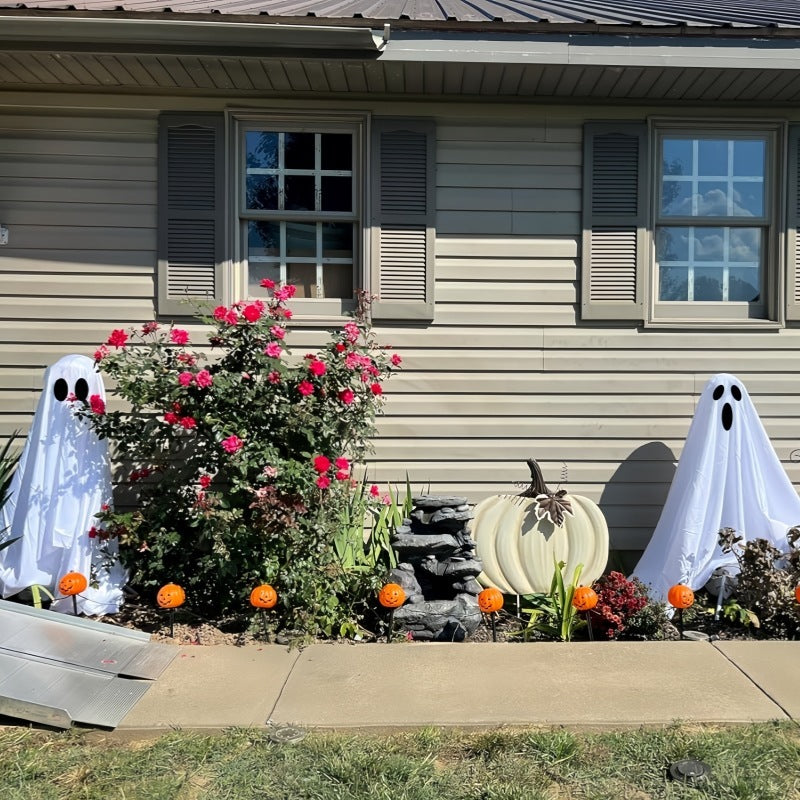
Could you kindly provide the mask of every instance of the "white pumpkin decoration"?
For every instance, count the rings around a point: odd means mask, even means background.
[[[565,490],[553,492],[545,485],[540,468],[534,460],[528,460],[532,482],[530,488],[520,495],[494,495],[475,505],[472,536],[476,543],[476,557],[483,562],[483,571],[477,579],[484,586],[494,586],[507,594],[530,594],[550,591],[555,562],[564,562],[563,574],[570,581],[578,564],[583,565],[579,583],[589,585],[603,574],[608,559],[609,537],[605,518],[595,503],[581,495],[568,495]]]

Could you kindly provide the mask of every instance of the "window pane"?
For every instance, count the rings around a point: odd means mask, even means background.
[[[248,266],[248,295],[252,297],[263,296],[267,294],[267,290],[260,286],[260,281],[265,278],[272,280],[276,284],[280,284],[280,268],[278,263],[250,262]]]
[[[729,260],[733,262],[747,262],[753,265],[758,265],[760,262],[761,244],[761,229],[757,228],[732,228],[730,234],[730,246]]]
[[[321,168],[324,170],[346,170],[348,171],[352,169],[352,136],[349,134],[321,134]]]
[[[285,151],[285,169],[302,169],[313,170],[315,166],[315,135],[312,133],[284,133]]]
[[[698,183],[698,195],[696,199],[696,216],[728,216],[728,187],[726,183],[702,181]]]
[[[309,257],[316,258],[316,235],[317,227],[315,223],[298,223],[286,222],[286,244],[288,257]]]
[[[724,228],[697,228],[689,229],[694,232],[689,246],[693,247],[693,255],[689,257],[696,262],[720,262],[724,260]]]
[[[285,193],[284,208],[287,210],[307,210],[311,211],[315,210],[315,181],[313,176],[297,176],[287,175],[285,179]]]
[[[317,270],[316,265],[312,264],[299,263],[289,263],[287,266],[287,282],[296,285],[296,298],[318,298],[316,280]]]
[[[277,169],[279,165],[278,154],[278,134],[274,132],[248,131],[246,135],[246,168],[258,168]]]
[[[759,182],[733,182],[733,216],[755,216],[759,217],[764,216],[764,190],[763,183]]]
[[[716,268],[694,268],[694,289],[693,300],[706,302],[723,300],[723,296],[722,269]]]
[[[734,148],[733,175],[740,177],[759,177],[763,178],[765,174],[766,142],[762,140],[737,140],[733,142]]]
[[[248,209],[267,210],[274,210],[278,208],[279,185],[278,176],[248,175],[246,179],[246,206]]]
[[[697,172],[699,176],[726,176],[729,174],[728,163],[728,140],[718,140],[702,139],[698,141],[698,167]]]
[[[757,267],[743,268],[736,267],[730,269],[730,278],[729,297],[730,301],[751,302],[758,300],[760,295],[759,282],[759,271]]]
[[[661,227],[656,230],[656,257],[659,262],[670,261],[688,261],[689,257],[689,228],[677,227]]]
[[[322,193],[321,208],[324,211],[352,211],[352,179],[349,177],[331,177],[323,176],[321,179]]]
[[[668,139],[666,138],[662,140],[662,155],[663,171],[664,175],[692,175],[692,141],[688,139]]]
[[[692,216],[692,184],[688,181],[671,181],[665,179],[662,184],[661,211],[664,216]]]
[[[326,265],[323,270],[323,283],[324,297],[329,298],[337,298],[348,299],[353,297],[353,274],[351,265]]]
[[[686,301],[688,298],[688,267],[661,267],[659,275],[659,300],[664,301]]]
[[[327,223],[322,225],[322,246],[323,250],[322,254],[324,258],[343,258],[352,259],[353,255],[353,227],[351,224],[333,223]]]
[[[248,221],[248,259],[263,257],[280,257],[280,223],[255,221]]]

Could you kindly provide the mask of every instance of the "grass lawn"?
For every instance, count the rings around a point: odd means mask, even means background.
[[[711,798],[745,800],[800,800],[800,727],[789,723],[724,728],[677,725],[664,729],[603,733],[501,729],[475,733],[430,729],[388,736],[312,734],[297,744],[272,744],[262,730],[232,730],[218,736],[176,732],[153,739],[126,743],[84,732],[55,733],[17,728],[0,729],[0,787],[2,800],[47,800],[51,798],[114,800],[225,800],[229,798],[283,800],[358,800],[368,798],[395,800],[646,800],[650,798]],[[669,762],[689,757],[707,762],[714,772],[711,781],[701,790],[674,783],[665,778]]]

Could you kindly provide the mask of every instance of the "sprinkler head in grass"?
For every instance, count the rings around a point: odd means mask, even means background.
[[[262,623],[265,639],[268,635],[266,617],[265,611],[272,608],[277,604],[278,599],[276,590],[269,584],[261,584],[253,589],[250,595],[250,602],[253,607],[258,609]]]
[[[584,613],[587,624],[589,637],[590,641],[594,641],[593,631],[590,616],[590,611],[595,608],[598,602],[598,597],[595,591],[590,587],[582,586],[576,588],[572,600],[572,605],[578,611]]]
[[[678,626],[680,638],[684,640],[683,611],[693,605],[694,601],[694,593],[690,587],[684,584],[676,584],[671,587],[668,592],[668,602],[678,611]]]
[[[391,642],[393,631],[394,615],[395,609],[403,605],[406,599],[406,595],[404,590],[399,584],[393,583],[388,583],[381,588],[378,595],[378,599],[381,606],[389,610],[389,616],[387,634],[387,642]]]
[[[175,609],[184,604],[186,598],[184,589],[178,585],[173,583],[169,583],[161,587],[158,592],[156,599],[159,607],[170,611],[170,637],[174,639],[174,621]]]
[[[684,783],[689,786],[698,788],[707,783],[711,776],[711,771],[709,766],[703,762],[692,759],[687,759],[674,762],[668,767],[668,773],[673,780]]]
[[[503,606],[504,602],[504,598],[501,592],[495,587],[488,587],[480,592],[478,596],[478,604],[480,609],[484,614],[489,616],[491,622],[493,643],[497,641],[496,626],[496,614]]]
[[[77,595],[84,591],[88,585],[88,580],[82,573],[76,572],[71,572],[64,575],[59,581],[58,588],[62,596],[72,598],[74,616],[78,616],[77,603]]]

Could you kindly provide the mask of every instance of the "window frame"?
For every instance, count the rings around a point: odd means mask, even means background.
[[[722,120],[652,117],[648,119],[650,150],[653,156],[646,175],[651,184],[649,196],[647,267],[645,271],[646,327],[775,327],[784,324],[783,281],[786,263],[785,251],[786,165],[787,122],[783,120]],[[764,181],[764,197],[765,215],[761,217],[695,216],[662,216],[660,210],[663,172],[662,141],[670,137],[738,139],[756,136],[765,139],[767,147]],[[680,227],[757,227],[765,231],[762,239],[761,296],[758,302],[730,301],[658,301],[659,279],[656,252],[656,232],[658,227]]]
[[[317,111],[284,113],[276,111],[229,110],[227,124],[230,139],[228,167],[228,181],[231,258],[224,289],[226,296],[235,299],[248,297],[248,260],[247,225],[249,220],[280,221],[351,222],[354,226],[352,288],[368,288],[370,269],[367,241],[369,226],[367,218],[368,136],[369,114],[365,112],[331,112]],[[315,133],[350,133],[353,137],[353,212],[331,211],[291,211],[247,210],[246,205],[245,138],[247,131],[267,130]],[[297,322],[345,319],[355,308],[355,297],[345,298],[293,298],[291,305]]]

